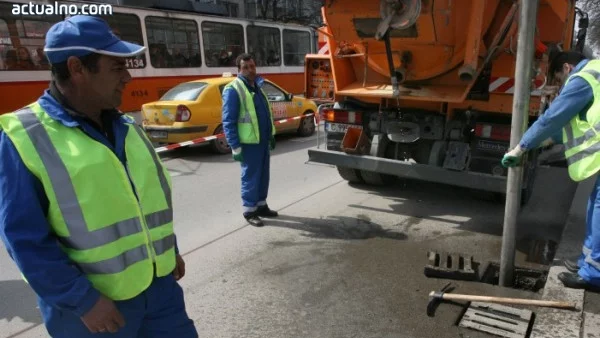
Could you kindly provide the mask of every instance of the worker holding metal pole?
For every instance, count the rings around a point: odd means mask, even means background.
[[[513,106],[510,144],[512,149],[517,145],[528,124],[528,117],[531,87],[532,71],[535,43],[534,45],[534,37],[536,26],[539,0],[521,0],[520,5],[520,12],[515,77],[515,92]],[[516,166],[509,169],[507,180],[507,191],[504,222],[500,269],[499,284],[503,286],[512,286],[515,254],[517,214],[520,206],[522,173],[522,166]]]
[[[559,94],[546,111],[524,135],[520,142],[503,157],[502,164],[506,167],[512,167],[508,175],[520,166],[522,154],[553,142],[560,142],[564,143],[569,175],[575,181],[579,182],[594,176],[600,171],[600,113],[600,100],[594,99],[600,91],[600,60],[587,60],[583,54],[576,52],[559,52],[551,60],[548,72],[562,87]],[[587,229],[582,252],[576,259],[564,261],[564,265],[570,271],[561,273],[557,276],[566,287],[600,292],[600,181],[597,177],[595,186],[590,196],[587,211]],[[508,251],[503,248],[503,259],[507,256],[506,262],[512,263],[512,259],[505,252],[514,253],[514,248]],[[511,215],[516,214],[515,210],[511,210]]]

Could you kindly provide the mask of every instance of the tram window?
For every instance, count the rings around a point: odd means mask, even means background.
[[[62,20],[61,16],[55,15],[16,15],[12,14],[13,3],[0,3],[0,70],[49,70],[49,64],[43,49],[45,42],[45,35],[48,30],[53,24]]]
[[[120,39],[140,45],[144,45],[140,20],[135,14],[115,13],[111,15],[97,15],[106,21],[115,35],[119,37]],[[145,68],[147,62],[144,53],[133,57],[126,58],[126,65],[128,69],[138,69]]]
[[[243,28],[241,25],[215,22],[202,22],[202,30],[203,44],[206,60],[207,67],[235,67],[235,60],[238,55],[244,53],[244,39]]]
[[[177,68],[200,67],[201,63],[200,46],[197,26],[195,21],[189,20],[158,17],[147,17],[145,21],[150,53],[150,60],[154,68]]]
[[[304,64],[305,55],[311,53],[310,46],[310,36],[309,32],[284,29],[283,33],[284,53],[284,64],[287,66],[303,66]]]
[[[247,36],[249,53],[253,55],[257,66],[277,66],[281,65],[281,37],[279,29],[270,27],[248,26],[247,29]]]

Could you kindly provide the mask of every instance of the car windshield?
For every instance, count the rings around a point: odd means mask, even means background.
[[[198,97],[202,90],[207,87],[207,83],[201,82],[193,82],[189,83],[185,83],[178,85],[174,87],[168,91],[161,97],[159,101],[173,101],[177,100],[190,101],[195,101]]]

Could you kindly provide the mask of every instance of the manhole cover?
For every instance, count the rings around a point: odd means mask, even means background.
[[[514,308],[496,304],[476,302],[472,302],[460,321],[458,326],[484,332],[501,337],[516,338],[520,338],[527,337],[533,315],[532,311]]]
[[[515,266],[513,276],[514,274],[513,288],[518,289],[535,292],[537,292],[544,287],[547,279],[548,271],[544,270],[537,270]],[[495,262],[490,262],[481,277],[481,282],[489,284],[498,285],[499,283],[500,265]]]

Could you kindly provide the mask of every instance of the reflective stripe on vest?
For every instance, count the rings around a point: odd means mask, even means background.
[[[21,123],[25,132],[36,149],[39,157],[47,171],[49,180],[55,195],[57,204],[69,232],[69,236],[58,236],[59,241],[66,247],[77,250],[93,249],[116,241],[121,238],[142,232],[143,227],[138,217],[127,219],[95,230],[89,231],[82,209],[79,204],[73,183],[67,170],[45,128],[32,109],[28,107],[18,111],[14,115]],[[128,250],[115,257],[95,262],[78,262],[77,266],[86,274],[114,274],[124,271],[128,267],[149,257],[148,249],[144,244]],[[150,153],[157,171],[158,179],[168,205],[167,209],[152,213],[144,216],[148,228],[152,229],[172,222],[173,216],[171,201],[171,190],[152,146],[143,135],[138,126],[132,125]],[[153,249],[158,256],[173,248],[175,241],[175,236],[171,234],[163,238],[152,242]]]
[[[246,103],[247,101],[247,97],[245,88],[241,87],[245,84],[238,80],[233,80],[232,85],[240,97],[240,116],[237,123],[252,123],[251,116]]]

